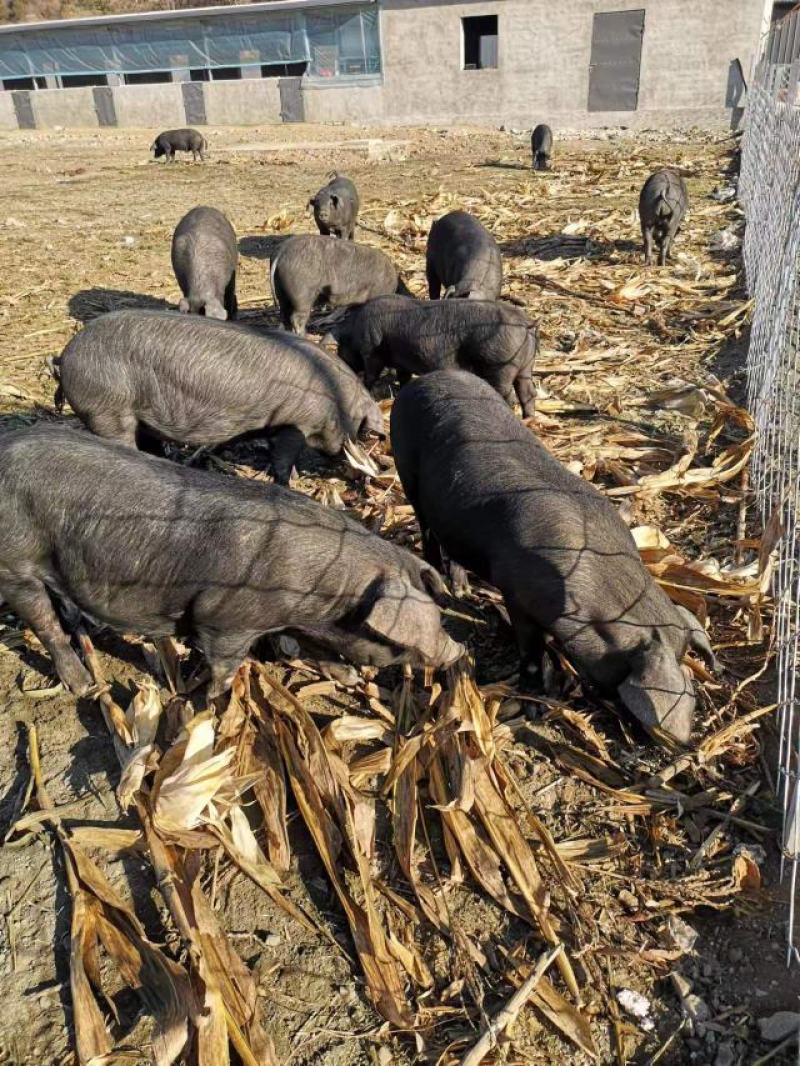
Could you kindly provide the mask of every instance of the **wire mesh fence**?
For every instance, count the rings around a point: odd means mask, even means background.
[[[797,684],[798,655],[800,648],[800,535],[798,510],[800,501],[800,205],[800,11],[777,23],[765,40],[749,93],[738,190],[747,221],[743,252],[747,286],[753,301],[753,317],[747,363],[748,405],[756,421],[757,432],[751,479],[763,522],[779,523],[783,530],[773,577],[775,605],[774,644],[777,666],[780,740],[777,788],[784,809],[783,868],[790,879],[789,960],[800,961],[800,933],[796,916],[800,871],[800,694]]]

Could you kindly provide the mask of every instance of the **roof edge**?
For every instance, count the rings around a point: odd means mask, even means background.
[[[93,16],[22,23],[8,23],[0,26],[0,34],[23,33],[67,28],[73,26],[105,25],[141,21],[156,21],[203,17],[216,17],[233,14],[250,14],[298,10],[328,7],[341,7],[373,5],[378,0],[270,0],[266,2],[222,5],[176,10],[125,13],[115,15]]]

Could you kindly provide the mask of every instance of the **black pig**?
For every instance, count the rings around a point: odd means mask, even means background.
[[[179,305],[181,313],[195,313],[222,320],[235,317],[238,307],[235,290],[238,259],[236,236],[231,224],[222,212],[212,207],[201,206],[191,209],[178,223],[172,239],[171,254],[173,269],[184,296]]]
[[[382,412],[354,373],[338,359],[311,342],[276,330],[259,335],[236,325],[160,311],[126,310],[97,317],[71,340],[53,366],[60,383],[57,399],[67,399],[77,414],[95,434],[137,447],[137,430],[142,429],[161,438],[194,445],[212,445],[263,430],[271,435],[273,467],[277,481],[286,484],[304,443],[329,455],[339,454],[347,437],[354,439],[368,432],[383,434]]]
[[[339,342],[339,353],[352,368],[365,370],[365,387],[371,388],[386,365],[395,368],[402,383],[413,375],[456,366],[473,372],[491,384],[510,405],[515,405],[515,391],[526,417],[533,416],[535,395],[532,374],[538,340],[538,329],[519,309],[499,302],[478,300],[463,301],[451,300],[424,302],[400,295],[378,297],[352,310],[333,332]]]
[[[196,130],[189,128],[185,129],[163,131],[157,136],[151,147],[155,159],[166,155],[166,162],[174,161],[176,151],[192,152],[193,160],[197,162],[198,156],[201,161],[205,161],[205,153],[207,146],[205,138]]]
[[[450,297],[495,300],[499,299],[502,282],[502,262],[500,250],[493,236],[479,221],[466,212],[458,210],[449,213],[434,222],[431,228],[426,249],[426,272],[431,300],[438,300],[444,286],[445,298]]]
[[[664,266],[669,255],[672,243],[679,230],[688,206],[688,192],[683,177],[675,171],[665,167],[651,175],[641,190],[639,202],[639,210],[644,246],[645,264],[651,265],[654,239],[659,251],[659,265]]]
[[[59,599],[73,618],[80,612],[120,630],[138,632],[154,638],[181,634],[195,639],[211,668],[210,698],[223,693],[253,642],[261,635],[291,627],[357,662],[380,666],[417,657],[437,666],[453,663],[463,650],[442,630],[439,611],[429,593],[443,591],[437,574],[409,553],[373,535],[338,510],[327,508],[288,490],[169,463],[66,427],[38,426],[0,437],[0,595],[46,646],[62,682],[78,697],[90,691],[91,680],[60,623],[52,602]]]
[[[604,693],[615,694],[648,730],[658,729],[685,743],[691,733],[695,700],[693,686],[680,662],[689,645],[714,663],[714,657],[703,629],[689,612],[673,605],[642,564],[634,541],[612,504],[590,484],[570,473],[512,413],[493,390],[476,376],[450,369],[419,378],[400,391],[391,414],[391,437],[398,474],[420,522],[426,561],[441,568],[442,553],[496,586],[503,594],[521,654],[523,671],[535,670],[543,654],[543,633],[551,634],[586,681]]]
[[[312,310],[323,303],[336,307],[358,304],[377,296],[406,290],[393,263],[378,249],[348,241],[341,241],[329,236],[300,235],[289,238],[280,247],[270,264],[270,278],[274,302],[278,304],[284,327],[298,334],[304,333]]]
[[[360,203],[355,184],[345,176],[335,175],[308,203],[313,208],[315,220],[320,234],[353,240]]]
[[[533,129],[531,137],[532,165],[535,170],[550,170],[552,152],[553,136],[550,127],[545,124],[539,124]]]

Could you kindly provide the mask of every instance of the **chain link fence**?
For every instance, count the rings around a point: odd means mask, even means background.
[[[796,919],[800,870],[800,692],[797,685],[798,654],[800,647],[800,531],[797,526],[800,491],[800,205],[800,11],[777,23],[765,40],[748,96],[738,193],[747,221],[743,252],[748,291],[753,300],[753,315],[747,363],[748,404],[757,428],[751,478],[763,523],[779,521],[784,533],[779,542],[772,589],[775,600],[774,647],[777,663],[780,740],[777,790],[784,809],[783,872],[790,877],[789,960],[800,961],[800,942]]]

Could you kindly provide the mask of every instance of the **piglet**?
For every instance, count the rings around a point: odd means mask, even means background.
[[[221,211],[212,207],[200,206],[192,209],[180,220],[174,232],[171,250],[172,265],[183,295],[178,308],[183,313],[194,313],[221,320],[235,317],[238,307],[235,290],[238,255],[236,235],[231,223]]]
[[[320,189],[309,202],[313,210],[316,223],[321,234],[353,240],[359,209],[359,197],[355,184],[348,178],[342,175],[334,175],[327,185]]]
[[[270,276],[273,298],[279,308],[284,328],[299,334],[304,333],[312,310],[325,302],[332,308],[362,303],[376,296],[397,292],[407,292],[392,261],[379,249],[349,241],[341,241],[329,236],[298,235],[287,239],[280,247],[271,262]]]
[[[493,236],[476,218],[464,211],[457,210],[448,213],[434,222],[431,228],[426,249],[426,270],[430,299],[439,299],[443,287],[445,297],[497,300],[500,295],[502,280],[502,262],[500,250]]]

